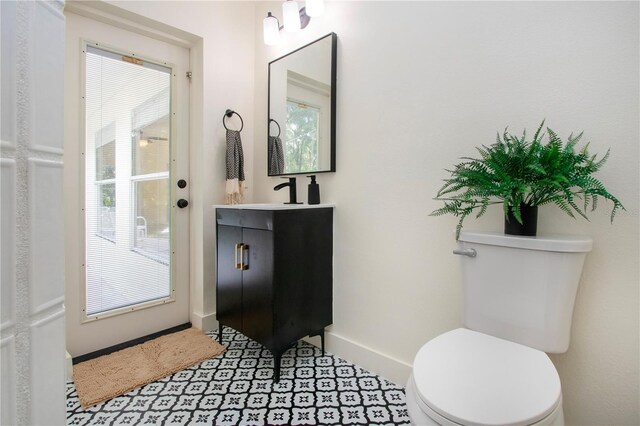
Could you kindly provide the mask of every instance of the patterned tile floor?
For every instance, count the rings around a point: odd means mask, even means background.
[[[67,424],[72,425],[325,425],[375,424],[396,425],[409,424],[403,388],[330,354],[322,356],[320,349],[301,341],[283,355],[280,381],[276,384],[273,380],[273,358],[271,353],[255,342],[226,327],[223,331],[223,344],[227,349],[224,354],[86,410],[81,408],[73,382],[67,384]],[[218,332],[211,332],[210,336],[214,339]]]

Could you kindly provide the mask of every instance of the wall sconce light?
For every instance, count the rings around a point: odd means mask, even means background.
[[[273,13],[269,12],[266,18],[264,18],[263,23],[264,43],[267,45],[276,45],[279,41],[280,37],[279,30],[280,30],[279,23],[276,17],[271,14]]]
[[[304,28],[308,25],[311,16],[318,17],[324,12],[324,0],[306,0],[305,7],[299,8],[297,0],[287,0],[282,4],[283,14],[283,19],[284,25],[280,27],[278,19],[269,12],[263,22],[263,29],[264,43],[268,45],[274,45],[278,43],[280,39],[280,30],[283,29],[288,32],[296,32]]]
[[[293,0],[288,0],[283,3],[282,7],[283,15],[284,26],[284,30],[288,32],[298,32],[301,28],[301,22],[300,18],[298,5],[297,1]]]

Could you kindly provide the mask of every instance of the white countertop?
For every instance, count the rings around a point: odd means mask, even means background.
[[[299,209],[322,208],[333,208],[336,206],[332,204],[319,204],[315,205],[303,204],[295,204],[273,203],[266,203],[262,204],[245,204],[223,205],[213,205],[213,208],[241,209],[264,210],[286,210]]]

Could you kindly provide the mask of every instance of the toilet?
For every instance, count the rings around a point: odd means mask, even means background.
[[[558,373],[546,353],[562,353],[568,350],[574,302],[585,258],[592,247],[591,238],[575,236],[523,237],[500,234],[462,231],[459,237],[458,248],[453,253],[460,256],[464,299],[463,327],[439,335],[425,344],[415,356],[412,373],[406,385],[406,396],[409,415],[414,425],[564,425],[561,384]]]

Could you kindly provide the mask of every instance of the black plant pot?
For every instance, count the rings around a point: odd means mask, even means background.
[[[532,236],[536,236],[537,230],[537,220],[538,206],[532,206],[522,203],[520,206],[520,212],[523,224],[519,223],[514,216],[510,207],[505,219],[504,233],[509,235]]]

